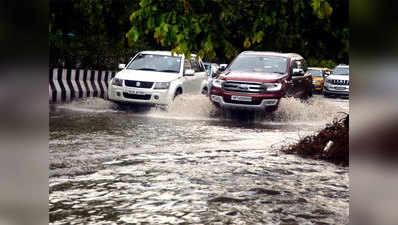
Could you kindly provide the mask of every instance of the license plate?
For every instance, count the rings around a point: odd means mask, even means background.
[[[129,90],[128,93],[131,94],[142,95],[146,95],[146,93],[141,91]]]
[[[345,90],[345,87],[335,87],[336,90]]]
[[[252,101],[252,97],[248,96],[240,96],[232,95],[231,98],[231,100],[239,101],[250,102]]]

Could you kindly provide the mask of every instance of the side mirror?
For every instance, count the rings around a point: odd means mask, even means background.
[[[292,76],[300,76],[304,75],[304,70],[302,69],[295,68],[294,70],[293,68]]]
[[[124,69],[126,66],[126,64],[119,64],[118,67],[120,70]]]
[[[193,76],[195,72],[193,69],[187,69],[186,71],[185,69],[184,76]]]

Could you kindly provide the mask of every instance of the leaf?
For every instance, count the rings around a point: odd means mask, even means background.
[[[247,36],[243,44],[243,45],[245,48],[249,48],[251,45],[251,43],[248,37]]]

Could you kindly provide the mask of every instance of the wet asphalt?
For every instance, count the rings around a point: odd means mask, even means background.
[[[349,100],[324,98],[318,95],[308,102],[289,99],[283,101],[279,110],[274,115],[249,115],[245,113],[230,114],[221,112],[213,107],[204,96],[186,96],[179,99],[166,111],[161,109],[129,107],[121,109],[112,103],[101,99],[89,99],[68,104],[50,106],[50,128],[49,147],[50,163],[49,186],[49,206],[50,224],[348,224],[349,206],[349,185],[348,168],[324,162],[285,154],[280,151],[281,147],[295,142],[306,135],[315,133],[336,117],[349,110]]]

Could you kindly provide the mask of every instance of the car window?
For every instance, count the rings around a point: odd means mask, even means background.
[[[191,64],[191,65],[195,72],[203,72],[204,70],[204,69],[197,60],[192,59],[190,60]]]
[[[298,64],[297,64],[296,60],[292,60],[291,63],[290,69],[291,75],[293,73],[293,69],[297,69],[298,68]]]
[[[308,71],[310,72],[313,77],[320,77],[324,76],[325,71],[322,71],[318,69],[309,69]]]
[[[177,56],[158,55],[154,54],[138,54],[134,59],[128,66],[127,69],[137,70],[141,70],[154,71],[160,72],[179,73],[180,69],[181,56]]]
[[[306,63],[305,59],[302,59],[299,61],[301,65],[302,70],[303,69],[306,73],[308,69],[307,61]]]
[[[245,55],[241,55],[233,61],[229,68],[230,71],[236,71],[259,72],[278,73],[282,74],[286,73],[287,70],[288,60],[286,57],[270,56]]]
[[[349,75],[349,68],[347,67],[336,67],[333,72],[333,74],[338,75]]]
[[[295,62],[297,66],[296,68],[301,69],[305,70],[304,69],[304,66],[302,61],[300,60],[296,60]]]
[[[205,68],[202,62],[200,60],[199,63],[199,70],[200,68],[199,72],[204,72],[205,70]]]
[[[192,69],[191,63],[187,60],[184,60],[184,71],[190,69]]]

